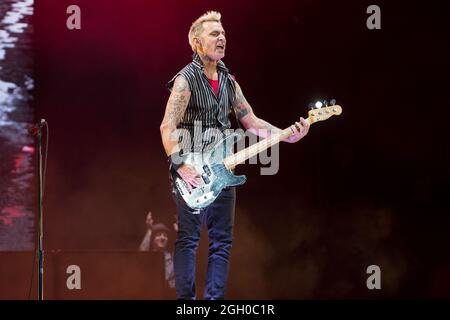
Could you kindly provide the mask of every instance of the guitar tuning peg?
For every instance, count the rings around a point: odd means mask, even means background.
[[[330,105],[336,105],[336,100],[335,99],[331,99],[330,101]]]
[[[323,101],[323,106],[327,107],[328,105],[328,101],[326,100]]]
[[[310,104],[309,102],[308,108],[311,110],[315,109],[315,105],[312,101]]]

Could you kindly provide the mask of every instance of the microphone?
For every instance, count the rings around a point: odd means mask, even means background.
[[[40,122],[29,127],[28,130],[29,134],[33,135],[33,136],[37,135],[39,131],[43,126],[46,122],[46,120],[45,119],[41,119]]]

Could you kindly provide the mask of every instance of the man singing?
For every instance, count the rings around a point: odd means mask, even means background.
[[[171,93],[166,106],[165,114],[160,127],[163,146],[169,159],[171,170],[175,170],[192,189],[201,185],[200,177],[193,167],[178,161],[185,152],[201,152],[206,150],[212,141],[209,132],[216,130],[224,132],[232,127],[229,116],[232,111],[245,129],[261,137],[265,137],[282,130],[255,116],[240,87],[221,60],[225,56],[226,44],[225,31],[221,23],[221,14],[213,11],[206,13],[193,22],[189,32],[189,43],[193,51],[193,61],[175,75],[169,83]],[[188,206],[174,188],[174,196],[178,213],[178,233],[175,245],[174,266],[177,298],[187,300],[195,299],[195,276],[196,252],[200,238],[201,227],[203,220],[208,228],[209,246],[208,267],[204,299],[224,299],[228,274],[233,228],[235,204],[235,187],[229,187],[224,189],[213,203],[206,208],[194,210]],[[301,117],[291,129],[296,133],[284,141],[292,143],[297,142],[307,134],[310,125]],[[172,134],[178,129],[182,129],[190,134],[190,139],[172,139]]]

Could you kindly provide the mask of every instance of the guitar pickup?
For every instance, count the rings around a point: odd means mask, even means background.
[[[211,174],[211,172],[208,166],[206,165],[203,166],[203,171],[205,172],[207,176],[210,176]]]
[[[209,184],[210,182],[210,180],[207,175],[202,175],[202,178],[205,184]]]

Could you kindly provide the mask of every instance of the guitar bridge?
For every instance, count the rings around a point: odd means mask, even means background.
[[[180,179],[179,179],[175,182],[178,190],[182,196],[186,193],[185,192],[186,190],[189,194],[189,189],[186,182],[184,180]]]

